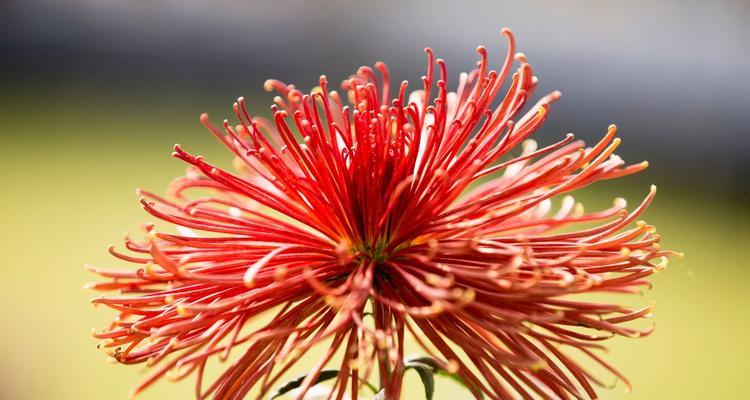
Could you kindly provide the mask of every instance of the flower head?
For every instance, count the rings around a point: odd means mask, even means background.
[[[529,137],[541,126],[559,93],[554,91],[527,108],[537,83],[525,56],[516,52],[512,33],[502,30],[510,45],[500,71],[491,70],[486,49],[479,46],[477,68],[451,82],[444,62],[427,49],[428,65],[420,90],[409,92],[406,80],[393,91],[385,63],[363,68],[342,84],[343,95],[330,89],[325,76],[309,94],[276,80],[266,81],[265,89],[277,91],[272,121],[249,115],[242,97],[234,105],[235,125],[214,126],[204,113],[200,121],[235,155],[233,173],[175,146],[174,156],[190,164],[186,175],[173,181],[166,198],[141,190],[143,208],[158,219],[177,226],[176,235],[147,224],[146,241],[125,240],[126,253],[110,247],[111,254],[136,266],[132,269],[90,268],[110,280],[91,285],[94,289],[120,292],[92,300],[119,312],[107,330],[94,332],[112,357],[124,364],[147,363],[154,371],[136,390],[136,394],[166,374],[178,379],[195,373],[197,398],[239,399],[251,392],[265,394],[314,347],[324,347],[299,388],[302,397],[325,367],[341,369],[333,385],[333,398],[356,397],[359,386],[374,378],[390,400],[399,398],[403,381],[405,344],[409,336],[445,369],[460,376],[476,398],[594,398],[597,379],[575,359],[587,357],[628,382],[597,354],[601,341],[613,335],[637,337],[649,334],[624,323],[648,316],[652,307],[634,309],[575,296],[588,293],[633,293],[648,285],[648,277],[662,268],[672,253],[660,249],[654,227],[637,220],[654,198],[655,188],[630,212],[621,198],[608,209],[587,213],[567,193],[601,180],[620,177],[646,169],[646,162],[627,166],[614,152],[620,143],[613,125],[596,145],[587,147],[570,134],[558,142],[541,148]],[[209,384],[202,381],[208,359],[227,359],[234,349],[238,353],[228,368]],[[516,61],[518,65],[503,97],[499,95]]]

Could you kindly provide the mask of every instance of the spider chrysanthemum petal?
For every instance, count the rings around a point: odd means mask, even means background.
[[[124,240],[127,251],[111,248],[111,254],[137,266],[133,270],[90,268],[110,280],[90,285],[97,290],[120,292],[92,300],[119,312],[109,327],[95,333],[108,353],[120,363],[147,363],[154,370],[134,392],[138,393],[166,374],[177,379],[195,374],[197,398],[240,399],[252,392],[264,396],[312,347],[327,345],[298,391],[301,398],[322,370],[332,365],[341,370],[333,385],[332,398],[357,397],[358,390],[368,379],[378,379],[388,399],[399,399],[403,382],[405,341],[409,335],[445,369],[460,376],[476,398],[595,398],[598,380],[575,359],[583,356],[626,379],[596,354],[601,341],[615,335],[635,337],[649,334],[625,323],[648,316],[652,307],[634,309],[575,296],[590,293],[633,293],[648,285],[648,276],[662,269],[672,252],[660,249],[654,228],[638,219],[654,198],[655,188],[630,212],[620,198],[608,209],[587,213],[567,193],[604,179],[616,178],[643,170],[647,163],[627,165],[613,153],[620,143],[614,126],[591,148],[570,136],[540,149],[530,137],[542,124],[559,93],[552,92],[527,108],[537,83],[525,56],[516,52],[512,33],[503,29],[510,46],[500,71],[491,70],[486,49],[479,47],[477,68],[461,76],[451,92],[445,63],[427,49],[428,65],[421,89],[409,93],[405,81],[393,93],[386,64],[361,68],[342,84],[343,95],[329,89],[325,76],[310,94],[271,79],[264,88],[278,92],[271,121],[249,115],[243,97],[234,104],[235,125],[214,126],[204,114],[200,120],[235,156],[233,173],[175,146],[174,156],[190,164],[186,175],[174,180],[166,197],[140,190],[142,207],[156,218],[177,226],[176,235],[147,224],[146,241]],[[202,382],[208,359],[228,359],[233,348],[239,354],[212,383]],[[517,62],[505,95],[498,96]],[[269,322],[258,317],[271,312]]]

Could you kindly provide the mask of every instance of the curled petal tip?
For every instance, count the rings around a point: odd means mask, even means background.
[[[269,92],[273,91],[274,87],[274,85],[273,80],[269,79],[264,82],[263,86],[265,91]]]

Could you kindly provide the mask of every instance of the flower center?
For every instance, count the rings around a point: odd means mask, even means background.
[[[372,261],[376,263],[380,263],[386,261],[389,255],[385,252],[386,246],[386,242],[379,241],[374,244],[364,244],[358,247],[355,251],[360,254],[360,259],[368,261]]]

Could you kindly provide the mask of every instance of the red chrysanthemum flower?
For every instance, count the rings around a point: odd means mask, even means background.
[[[241,399],[251,392],[264,396],[313,346],[326,346],[300,386],[301,398],[326,366],[339,369],[330,398],[358,397],[358,389],[376,373],[388,399],[399,399],[403,381],[405,342],[409,336],[443,368],[460,376],[476,398],[596,398],[593,386],[600,383],[575,357],[589,358],[625,381],[618,371],[597,356],[598,342],[614,335],[637,337],[650,333],[623,324],[649,315],[651,306],[635,310],[572,295],[595,293],[633,293],[648,284],[647,277],[663,268],[672,252],[661,250],[653,227],[637,220],[654,198],[655,189],[630,213],[621,198],[609,209],[586,214],[569,196],[557,197],[600,180],[620,177],[645,169],[646,162],[628,166],[612,153],[619,144],[614,126],[591,148],[571,136],[541,149],[529,137],[544,121],[557,92],[546,95],[526,112],[521,112],[538,83],[524,55],[516,52],[512,34],[504,29],[510,45],[501,71],[490,70],[486,48],[479,47],[477,68],[460,76],[452,92],[444,62],[427,49],[428,65],[421,89],[408,94],[406,81],[393,94],[386,64],[363,67],[341,85],[347,96],[329,90],[325,76],[309,95],[276,80],[266,81],[266,89],[280,92],[273,107],[273,121],[249,116],[242,97],[233,105],[238,124],[216,128],[204,114],[200,120],[234,155],[235,172],[228,172],[176,146],[174,156],[190,164],[186,175],[174,181],[166,198],[142,191],[142,204],[150,214],[179,228],[174,235],[147,224],[148,238],[144,243],[125,239],[129,255],[110,248],[112,255],[138,266],[132,270],[90,268],[110,280],[90,286],[120,293],[92,300],[120,313],[106,330],[94,332],[110,355],[122,364],[147,363],[154,371],[134,392],[139,392],[171,371],[177,379],[195,373],[197,398]],[[208,359],[226,359],[235,347],[241,354],[210,385],[201,382]],[[498,95],[516,59],[520,63],[503,98]],[[196,188],[201,196],[190,200],[185,193]]]

